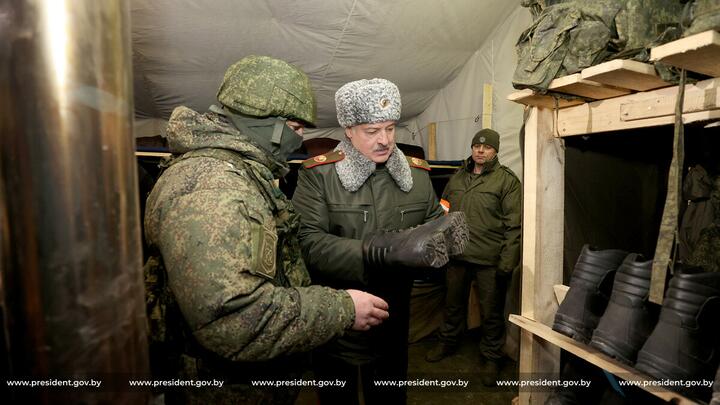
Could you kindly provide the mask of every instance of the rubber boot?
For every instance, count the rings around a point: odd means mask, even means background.
[[[618,269],[615,276],[612,293],[609,303],[594,332],[590,344],[604,353],[622,362],[630,365],[634,364],[638,353],[657,323],[660,307],[648,301],[652,266],[652,260],[647,260],[639,254],[629,254]]]
[[[555,316],[553,327],[554,330],[585,343],[589,342],[593,332],[608,303],[614,277],[616,270],[628,253],[622,250],[601,250],[585,245],[582,250],[571,276],[570,287]]]
[[[720,315],[720,273],[707,273],[698,268],[678,270],[671,279],[665,296],[658,323],[639,353],[635,369],[659,379],[682,380],[699,380],[704,379],[712,381],[720,360],[720,326],[718,322]],[[678,391],[690,396],[700,397],[707,401],[710,395],[710,388],[679,388]]]
[[[444,266],[449,260],[449,256],[456,255],[463,252],[469,237],[469,232],[464,213],[460,212],[454,212],[435,219],[426,223],[409,229],[388,231],[379,231],[365,238],[362,245],[364,262],[372,268],[379,268],[400,266],[416,268],[421,267],[429,267],[438,268]]]

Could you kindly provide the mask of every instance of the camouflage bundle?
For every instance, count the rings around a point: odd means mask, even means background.
[[[720,30],[720,0],[692,0],[687,3],[683,15],[682,24],[684,28],[683,36],[687,36],[710,30]]]
[[[660,37],[666,38],[668,29],[677,25],[683,6],[676,0],[586,0],[552,1],[524,0],[524,5],[539,13],[532,26],[522,33],[516,45],[518,63],[513,79],[513,85],[517,88],[532,88],[543,93],[554,78],[578,72],[585,68],[619,56],[629,57],[641,52]]]

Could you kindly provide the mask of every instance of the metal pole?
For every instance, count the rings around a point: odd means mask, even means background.
[[[2,352],[8,353],[0,368],[8,378],[103,380],[101,388],[50,387],[20,390],[6,387],[12,399],[28,395],[37,402],[142,403],[147,394],[128,390],[127,381],[131,376],[144,377],[148,374],[136,166],[134,156],[132,82],[128,2],[121,0],[8,0],[0,2],[0,203],[0,296]]]

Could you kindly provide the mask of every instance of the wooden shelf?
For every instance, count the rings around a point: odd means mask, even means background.
[[[714,77],[720,77],[720,33],[710,30],[671,42],[651,49],[651,61],[658,61],[673,66]]]
[[[585,101],[577,99],[575,100],[570,100],[545,94],[545,95],[535,93],[532,89],[524,89],[510,94],[507,98],[510,101],[530,106],[540,107],[549,109],[560,108],[564,108],[581,104],[583,104]]]
[[[559,110],[557,116],[557,135],[561,137],[596,133],[619,130],[673,124],[675,120],[674,114],[675,102],[678,90],[678,85],[649,92],[637,93],[602,101],[597,101]],[[706,80],[686,87],[684,100],[683,121],[687,123],[720,119],[720,78]]]
[[[548,86],[548,91],[581,97],[586,100],[606,100],[628,95],[637,92],[646,92],[672,85],[662,80],[656,73],[653,65],[630,60],[613,60],[598,65],[589,67],[577,73],[554,79]],[[651,49],[651,60],[656,61],[713,77],[720,77],[720,33],[711,30],[656,47]],[[567,100],[561,99],[557,104],[554,97],[537,93],[528,89],[509,94],[508,100],[531,106],[554,109],[562,109],[583,104],[583,99]],[[658,125],[664,124],[666,120],[662,120]],[[708,111],[713,108],[703,108]]]
[[[172,153],[166,152],[150,152],[136,151],[135,154],[136,157],[170,157]]]
[[[678,86],[668,84],[657,78],[653,66],[632,61],[618,60],[590,67],[571,77],[557,79],[551,83],[555,91],[577,92],[575,84],[582,84],[584,89],[626,89],[627,93],[608,98],[612,93],[595,95],[583,93],[583,99],[599,98],[574,105],[556,103],[552,97],[535,94],[530,89],[511,94],[507,99],[529,105],[525,126],[525,145],[523,187],[522,293],[520,310],[522,317],[512,315],[510,320],[521,327],[519,369],[522,374],[557,375],[560,371],[560,347],[626,379],[648,381],[647,377],[601,353],[553,331],[549,327],[565,292],[562,284],[565,219],[564,207],[565,193],[565,137],[674,124]],[[685,123],[720,122],[720,33],[709,31],[652,49],[652,59],[709,75],[714,78],[686,85],[682,118]],[[519,404],[524,405],[545,404],[547,391],[519,391]],[[654,395],[676,403],[693,403],[686,398],[669,390],[657,390],[652,386]]]
[[[662,387],[655,386],[650,389],[641,385],[646,381],[654,381],[655,379],[645,375],[589,346],[578,342],[566,336],[554,331],[549,327],[540,323],[525,317],[518,315],[510,314],[509,320],[526,331],[583,359],[627,381],[635,381],[639,383],[637,386],[666,401],[676,404],[695,404],[698,403],[685,397],[673,391],[668,390]]]
[[[588,80],[584,80],[581,73],[577,73],[561,77],[556,79],[551,82],[548,88],[549,90],[561,93],[568,94],[595,100],[601,100],[625,95],[631,93],[630,89],[625,89],[612,86],[603,85],[603,84]]]
[[[653,90],[658,88],[670,86],[671,84],[661,79],[656,73],[653,65],[632,60],[613,60],[594,66],[589,67],[581,71],[582,80],[591,80],[598,83],[636,91],[644,91]]]

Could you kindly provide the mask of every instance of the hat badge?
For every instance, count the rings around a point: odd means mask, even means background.
[[[390,102],[388,98],[381,98],[379,102],[380,107],[384,109],[388,107],[390,104]]]
[[[417,158],[413,157],[414,158],[411,158],[412,163],[416,165],[421,165],[422,161]]]
[[[327,159],[327,157],[323,155],[320,155],[316,157],[315,156],[314,161],[321,163],[326,161]]]
[[[486,142],[486,138],[483,136],[482,135],[479,139],[480,144],[481,143],[485,143]]]

